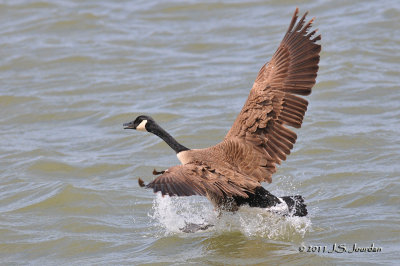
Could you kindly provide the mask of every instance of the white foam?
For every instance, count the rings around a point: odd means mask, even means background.
[[[283,199],[278,197],[281,203],[267,209],[270,211],[281,215],[289,215],[289,208],[287,204]]]
[[[148,215],[167,231],[165,233],[176,233],[181,232],[180,228],[182,228],[187,224],[191,223],[198,224],[214,224],[217,214],[213,211],[213,207],[209,203],[206,198],[197,196],[187,197],[172,197],[166,196],[162,197],[159,192],[153,202],[153,213]]]
[[[253,208],[248,206],[243,206],[235,213],[224,212],[220,217],[206,198],[197,196],[187,197],[176,197],[162,196],[159,192],[153,202],[152,214],[148,214],[158,226],[162,227],[166,234],[184,234],[180,229],[191,223],[198,224],[210,224],[214,225],[205,231],[227,232],[238,231],[249,237],[264,237],[275,240],[289,240],[287,241],[301,240],[307,232],[311,230],[311,221],[308,217],[284,216],[282,212],[288,214],[288,207],[284,202],[276,206],[272,209]]]
[[[275,240],[292,240],[304,238],[306,232],[311,229],[311,221],[308,217],[287,216],[283,216],[282,214],[274,212],[270,209],[252,208],[244,205],[236,214],[238,217],[240,222],[240,226],[239,230],[248,237],[264,237]]]

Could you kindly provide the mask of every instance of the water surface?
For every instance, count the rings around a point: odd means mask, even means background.
[[[400,5],[398,1],[326,1],[310,0],[300,4],[293,1],[71,1],[7,1],[0,3],[0,128],[0,261],[4,264],[172,264],[176,265],[199,264],[312,264],[379,264],[394,265],[399,261],[400,239],[399,213],[400,137],[399,51],[400,47]],[[306,218],[278,218],[259,210],[244,208],[237,213],[217,217],[208,201],[199,197],[177,199],[163,198],[138,187],[137,177],[151,182],[153,168],[161,170],[178,163],[173,151],[157,137],[140,132],[124,131],[121,125],[141,114],[150,114],[184,145],[194,149],[217,144],[228,131],[245,100],[259,69],[272,55],[284,35],[296,6],[316,17],[315,25],[322,35],[322,51],[317,83],[308,99],[310,105],[293,151],[274,176],[273,183],[264,187],[278,195],[301,194],[307,199],[310,215]],[[364,247],[374,245],[383,249],[378,253],[345,253],[299,252],[299,247],[318,246],[332,247],[333,243]],[[211,221],[217,225],[204,232],[189,234],[179,232],[179,227],[187,221]]]

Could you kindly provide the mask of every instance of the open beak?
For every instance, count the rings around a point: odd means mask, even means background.
[[[132,122],[126,123],[123,124],[124,129],[135,129],[133,121]]]

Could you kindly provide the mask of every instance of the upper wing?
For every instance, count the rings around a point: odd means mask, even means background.
[[[304,115],[307,109],[308,101],[294,94],[309,95],[316,79],[321,46],[315,42],[320,40],[321,36],[312,37],[317,31],[308,31],[314,19],[305,24],[305,17],[307,13],[296,24],[298,9],[296,9],[289,27],[279,47],[268,64],[264,65],[260,70],[246,102],[225,139],[229,139],[242,142],[251,147],[264,164],[256,166],[264,172],[264,180],[258,180],[271,182],[271,175],[276,171],[275,164],[285,160],[297,138],[296,134],[284,125],[300,128]],[[255,164],[253,160],[249,165]]]
[[[247,182],[247,184],[238,184],[230,177],[234,177],[234,173],[229,173],[229,177],[225,176],[221,173],[216,171],[208,166],[192,163],[189,164],[174,166],[168,169],[145,187],[152,188],[154,192],[161,191],[162,195],[177,196],[189,196],[193,195],[214,196],[222,198],[226,196],[230,197],[235,196],[247,197],[249,196],[245,193],[253,190],[253,188],[260,185],[255,182]]]

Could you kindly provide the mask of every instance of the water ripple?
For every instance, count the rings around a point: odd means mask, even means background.
[[[282,37],[295,6],[290,0],[255,1],[134,1],[109,1],[81,2],[69,0],[55,1],[19,1],[0,2],[0,77],[2,81],[0,92],[1,117],[0,121],[0,253],[4,264],[72,264],[262,264],[267,261],[271,264],[395,264],[399,260],[397,246],[399,191],[399,137],[400,111],[398,107],[400,77],[398,69],[400,40],[399,23],[400,6],[397,0],[352,2],[311,0],[298,4],[301,11],[309,10],[322,37],[322,51],[317,83],[309,97],[309,108],[292,153],[278,169],[268,189],[277,194],[297,193],[305,196],[310,212],[310,217],[299,221],[279,221],[265,214],[246,209],[218,220],[206,199],[162,199],[137,186],[138,176],[148,182],[153,179],[152,168],[160,170],[179,163],[175,155],[158,137],[122,129],[122,123],[130,121],[140,114],[150,114],[185,146],[199,148],[215,144],[222,140],[245,101],[259,68],[271,57]],[[299,245],[355,244],[368,246],[373,243],[384,248],[381,254],[306,254],[298,253]],[[202,221],[210,218],[218,226],[205,232],[189,235],[177,231],[185,220]]]

